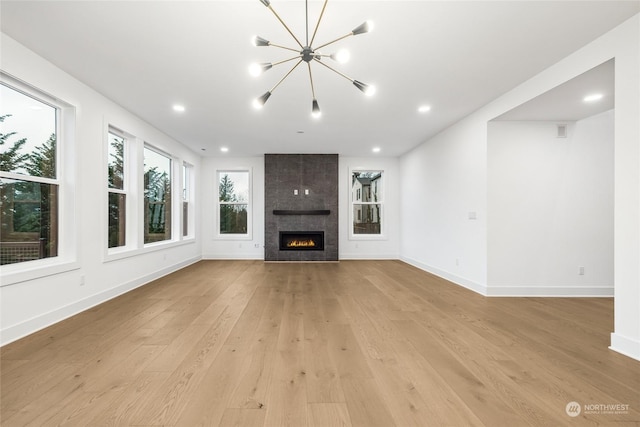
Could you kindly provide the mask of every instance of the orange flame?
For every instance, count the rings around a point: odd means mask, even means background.
[[[312,240],[311,239],[305,240],[300,240],[296,239],[288,242],[287,243],[287,247],[291,248],[298,247],[315,247],[316,243]]]

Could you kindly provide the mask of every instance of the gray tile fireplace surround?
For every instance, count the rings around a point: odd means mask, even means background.
[[[265,261],[338,261],[338,154],[265,154]],[[280,250],[280,231],[289,232],[324,232],[324,250]]]

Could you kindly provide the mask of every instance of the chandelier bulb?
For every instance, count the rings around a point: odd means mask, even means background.
[[[313,118],[319,118],[321,115],[321,111],[319,107],[319,105],[316,99],[313,99],[312,104],[312,112],[311,114]]]
[[[350,59],[350,55],[349,51],[345,49],[342,49],[335,53],[336,54],[331,54],[330,57],[337,62],[342,64],[346,63]]]
[[[317,47],[318,50],[313,50],[311,46],[315,37],[315,31],[309,43],[308,24],[308,10],[306,10],[307,30],[307,45],[304,47],[294,34],[271,7],[270,0],[260,0],[261,3],[272,11],[280,22],[296,41],[302,50],[300,51],[285,46],[273,45],[272,46],[294,51],[300,54],[298,56],[273,63],[255,63],[250,65],[249,69],[250,75],[257,76],[273,67],[282,63],[297,59],[298,61],[294,67],[279,80],[273,88],[254,100],[252,105],[257,109],[261,109],[270,97],[273,90],[279,86],[294,70],[303,61],[307,62],[313,98],[311,116],[318,119],[321,115],[321,111],[315,95],[313,81],[311,74],[311,63],[313,59],[349,81],[350,81],[361,91],[368,96],[373,96],[376,90],[375,87],[353,79],[335,69],[322,60],[323,57],[328,57],[340,63],[344,63],[348,61],[350,56],[349,52],[343,49],[340,50],[334,54],[328,55],[321,54],[319,50],[320,49],[352,35],[357,35],[369,32],[373,30],[373,23],[370,21],[366,21],[355,28],[350,33]],[[253,36],[252,43],[256,46],[271,46],[270,41],[258,36]],[[324,11],[324,5],[315,29],[317,30]],[[324,1],[326,7],[327,0]]]
[[[256,35],[251,39],[251,43],[256,46],[262,47],[265,46],[269,46],[271,42],[261,37]]]
[[[252,63],[249,67],[249,72],[252,76],[256,77],[260,75],[264,72],[272,68],[272,63]]]
[[[374,86],[366,84],[356,80],[353,80],[353,84],[366,95],[370,96],[374,95],[376,90]]]
[[[253,103],[254,108],[258,109],[262,109],[264,105],[272,94],[269,90],[262,95],[254,100]]]
[[[372,21],[366,21],[360,25],[354,29],[353,28],[352,33],[354,36],[372,31],[374,26]]]

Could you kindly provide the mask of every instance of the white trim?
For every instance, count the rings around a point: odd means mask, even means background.
[[[593,297],[598,298],[614,296],[614,290],[613,286],[588,287],[562,286],[555,287],[543,286],[529,286],[507,287],[499,287],[487,286],[487,292],[486,296],[491,297]]]
[[[30,175],[10,172],[0,171],[0,177],[5,179],[22,181],[53,185],[60,185],[60,181],[56,178],[49,178]],[[56,159],[56,163],[59,164],[60,160]],[[55,151],[59,151],[57,147]],[[57,158],[59,153],[56,153]]]
[[[146,284],[199,261],[201,257],[194,257],[192,258],[130,281],[109,289],[105,291],[37,316],[15,325],[4,328],[0,337],[0,345],[5,345],[38,331],[105,302]]]
[[[4,176],[16,176],[18,180],[51,184],[58,186],[58,232],[57,237],[58,241],[57,256],[31,261],[2,266],[0,286],[6,286],[25,281],[73,270],[78,268],[79,256],[77,249],[79,245],[79,234],[77,230],[77,223],[79,204],[75,202],[76,192],[77,172],[75,155],[78,151],[75,135],[76,125],[76,108],[72,105],[0,70],[0,81],[9,88],[50,106],[56,109],[56,179],[43,178],[11,173],[3,173]]]
[[[181,221],[180,222],[180,232],[179,234],[180,240],[188,240],[194,238],[195,234],[195,212],[194,189],[194,173],[195,169],[194,165],[186,161],[182,160],[181,175],[181,182],[183,191],[181,193],[179,211]],[[187,219],[187,235],[183,235],[184,221],[185,221],[182,203],[186,202],[188,206]],[[184,192],[186,189],[186,199]]]
[[[106,189],[106,200],[103,209],[104,225],[103,223],[104,246],[103,261],[111,254],[126,249],[132,249],[130,231],[131,227],[130,220],[130,205],[131,203],[129,179],[131,175],[130,166],[130,146],[133,136],[114,126],[106,120],[103,120],[104,131],[103,132],[103,147],[102,172]],[[109,248],[109,197],[111,193],[117,194],[121,194],[125,196],[125,245]],[[109,187],[108,176],[110,143],[109,133],[123,139],[123,189]]]
[[[105,263],[137,256],[157,251],[190,244],[195,244],[197,240],[193,237],[177,241],[167,240],[146,244],[144,247],[131,249],[124,247],[114,248],[104,257],[103,262]]]
[[[544,286],[500,287],[494,287],[482,285],[451,273],[404,256],[399,259],[407,263],[437,276],[445,279],[455,284],[466,288],[486,297],[601,297],[614,297],[614,286],[584,287],[563,286],[555,287]]]
[[[3,270],[1,284],[2,287],[63,273],[80,269],[80,263],[76,261],[72,261],[66,262],[58,260],[57,257],[53,257],[16,264],[10,264],[2,267]],[[11,266],[22,266],[23,268],[7,272]]]
[[[615,333],[611,333],[611,344],[608,348],[626,356],[640,361],[640,341],[619,334],[614,332]]]
[[[205,260],[265,260],[264,254],[264,250],[258,255],[253,255],[246,253],[241,253],[235,254],[226,252],[224,253],[213,253],[203,254],[202,259]]]
[[[446,271],[433,267],[429,265],[405,256],[401,256],[400,260],[406,263],[451,282],[455,284],[475,292],[483,296],[487,296],[487,288],[483,285],[462,277],[458,276]]]
[[[214,227],[215,227],[213,240],[232,241],[242,241],[253,240],[253,167],[232,167],[230,168],[217,168],[214,175],[215,183],[214,216],[215,220]],[[220,213],[219,186],[220,174],[225,172],[248,172],[248,200],[245,202],[238,202],[235,204],[247,204],[247,233],[237,234],[220,234]]]
[[[369,253],[360,253],[356,252],[352,253],[345,253],[343,252],[339,254],[339,260],[396,260],[400,259],[398,254],[383,253],[376,253],[375,254]]]
[[[175,227],[177,222],[175,213],[177,204],[175,194],[175,183],[176,161],[176,157],[145,141],[143,145],[142,166],[141,173],[143,189],[142,194],[142,212],[143,216],[140,224],[142,231],[142,247],[145,248],[156,246],[156,244],[167,242],[173,242],[177,241]],[[165,211],[165,231],[166,229],[166,218],[167,214],[166,210],[169,209],[169,214],[171,218],[169,225],[170,229],[169,238],[163,240],[146,243],[144,240],[147,230],[145,228],[145,219],[147,212],[144,207],[144,192],[147,188],[144,188],[144,176],[146,172],[144,167],[145,159],[145,149],[169,160],[169,191],[170,203],[163,202]]]
[[[367,168],[355,167],[357,168],[348,167],[348,187],[347,191],[348,205],[348,222],[347,226],[348,231],[347,236],[348,240],[359,241],[373,241],[388,240],[386,232],[386,215],[385,210],[386,188],[386,170],[379,168]],[[358,204],[373,205],[380,205],[380,234],[354,234],[353,231],[354,218],[353,217],[354,211],[353,207],[355,203],[352,197],[352,178],[354,172],[380,172],[382,181],[380,187],[381,200],[374,202],[361,202]]]

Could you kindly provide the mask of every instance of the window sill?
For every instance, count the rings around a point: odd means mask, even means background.
[[[43,260],[30,261],[22,263],[2,266],[2,273],[0,276],[0,287],[8,286],[23,282],[40,279],[46,277],[80,269],[80,264],[76,261],[68,261],[66,262],[58,260],[47,259]]]
[[[377,235],[365,235],[367,234],[355,235],[352,234],[347,238],[351,241],[381,241],[388,240],[387,236],[383,234]]]
[[[190,244],[194,244],[196,242],[195,238],[188,238],[178,241],[173,241],[157,242],[145,245],[143,248],[127,249],[129,248],[114,248],[109,250],[105,255],[103,261],[105,263],[129,258],[153,252],[157,251]]]
[[[219,234],[215,235],[214,240],[227,241],[248,241],[253,240],[252,236],[249,234],[236,234],[222,235]]]

